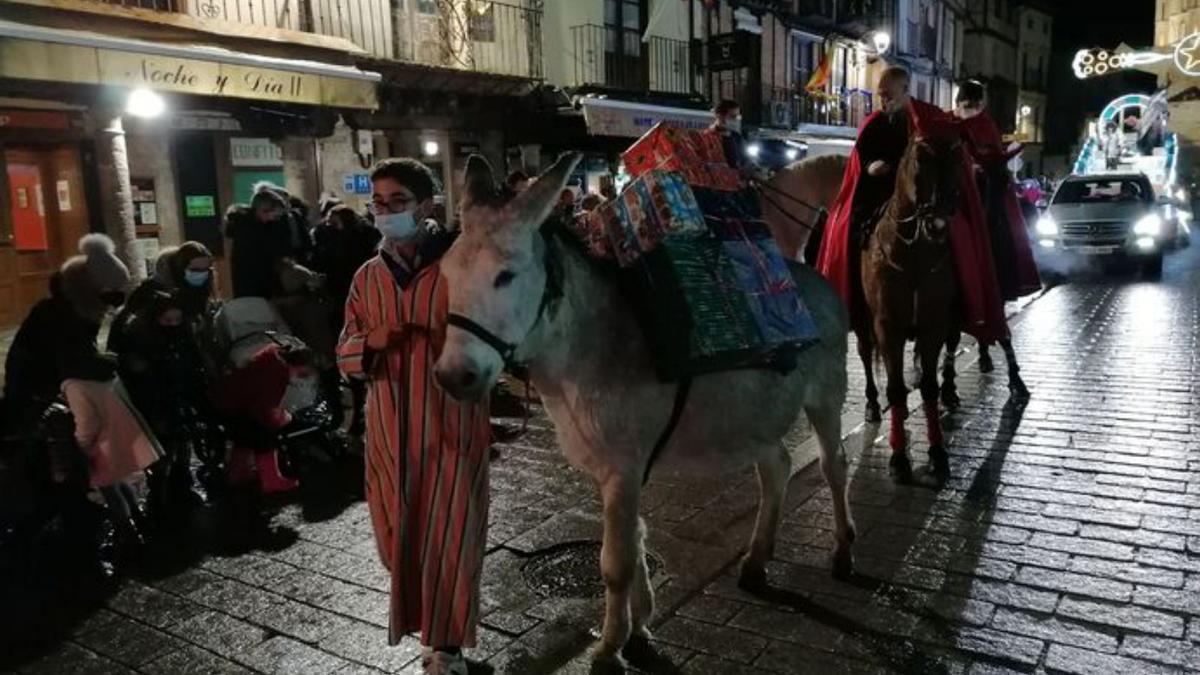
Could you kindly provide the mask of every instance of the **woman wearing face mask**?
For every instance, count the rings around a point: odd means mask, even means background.
[[[122,304],[129,281],[128,269],[116,256],[113,241],[103,234],[89,234],[78,242],[81,254],[68,259],[50,281],[50,296],[34,306],[22,323],[15,336],[6,358],[4,401],[9,410],[29,415],[21,420],[37,419],[48,404],[58,398],[63,380],[71,378],[90,380],[108,380],[113,376],[115,363],[111,355],[101,353],[97,346],[97,337],[102,323],[109,313]]]
[[[212,318],[215,310],[213,258],[209,250],[200,242],[188,241],[179,246],[164,249],[157,260],[154,274],[138,286],[130,295],[128,300],[114,319],[107,342],[108,350],[120,355],[126,348],[125,344],[131,321],[146,310],[153,299],[161,292],[174,294],[194,337],[206,358],[212,334]]]

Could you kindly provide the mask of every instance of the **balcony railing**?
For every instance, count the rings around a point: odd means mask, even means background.
[[[318,34],[347,39],[376,58],[537,79],[542,77],[542,54],[541,11],[520,5],[484,0],[94,0],[107,4],[189,14],[200,18]]]
[[[574,62],[574,85],[638,91],[685,94],[693,92],[694,84],[690,63],[688,44],[684,41],[652,36],[644,41],[639,30],[589,24],[571,27]]]
[[[857,127],[872,110],[873,101],[869,91],[853,90],[832,94],[818,93],[780,88],[769,88],[764,91],[764,126],[779,128],[793,128],[801,124],[818,124],[823,125]]]

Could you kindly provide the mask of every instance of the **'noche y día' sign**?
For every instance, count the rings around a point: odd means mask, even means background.
[[[197,94],[278,100],[282,102],[309,103],[316,104],[321,103],[319,76],[261,68],[163,57],[157,57],[111,51],[100,52],[99,66],[102,82],[130,86],[145,86],[157,89]]]

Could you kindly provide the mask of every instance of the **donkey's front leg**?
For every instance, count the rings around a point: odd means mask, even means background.
[[[749,548],[741,563],[739,585],[746,590],[763,589],[766,585],[765,564],[773,557],[783,501],[790,476],[791,458],[786,448],[781,443],[765,455],[756,465],[760,486],[760,503],[754,531]]]
[[[638,539],[640,483],[635,475],[612,474],[600,487],[603,504],[604,530],[600,564],[606,591],[605,615],[601,640],[593,650],[593,660],[622,664],[621,651],[631,635],[631,592],[635,579],[639,546]]]

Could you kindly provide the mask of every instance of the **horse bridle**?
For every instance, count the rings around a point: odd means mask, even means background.
[[[546,277],[541,299],[533,322],[525,334],[526,338],[535,330],[545,316],[563,295],[563,276],[562,263],[555,251],[552,236],[543,230],[541,234],[544,243],[543,260]],[[464,331],[488,345],[500,356],[509,371],[524,371],[524,365],[516,361],[516,352],[521,344],[506,341],[491,330],[465,315],[451,312],[447,316],[447,324]]]

